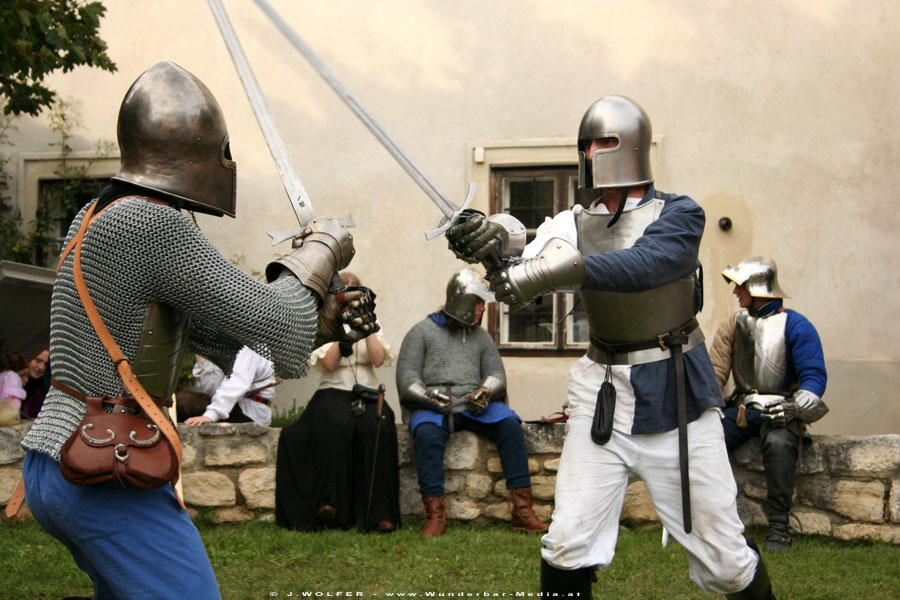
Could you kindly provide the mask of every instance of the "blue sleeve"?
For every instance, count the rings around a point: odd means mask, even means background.
[[[788,315],[785,330],[786,341],[791,354],[792,363],[800,388],[814,393],[821,397],[826,390],[827,377],[822,346],[817,332],[813,325],[802,315],[792,310],[786,309]]]
[[[648,226],[642,235],[631,248],[585,256],[586,274],[584,289],[598,291],[639,292],[661,286],[693,272],[699,265],[698,255],[705,224],[704,210],[688,196],[664,195],[665,203],[658,219]]]

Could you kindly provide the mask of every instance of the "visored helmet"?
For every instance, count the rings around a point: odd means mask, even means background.
[[[646,184],[653,181],[649,156],[652,139],[652,127],[649,118],[640,105],[625,96],[606,96],[594,102],[583,115],[578,134],[579,189],[628,187]],[[616,147],[597,151],[588,165],[585,152],[591,141],[603,138],[615,138],[619,142]]]
[[[749,258],[741,262],[736,267],[729,265],[722,272],[723,278],[728,282],[745,287],[751,297],[766,298],[790,298],[780,287],[777,278],[777,267],[775,261],[771,258],[758,256]]]
[[[121,156],[121,167],[113,178],[166,194],[182,208],[219,216],[235,216],[236,190],[236,164],[231,157],[229,139],[223,114],[211,91],[194,75],[172,62],[164,61],[152,66],[134,82],[124,97],[119,113],[117,133]]]
[[[450,279],[446,291],[446,300],[443,311],[446,315],[467,326],[477,325],[476,308],[478,301],[491,302],[495,300],[492,293],[483,279],[470,268],[463,268]]]

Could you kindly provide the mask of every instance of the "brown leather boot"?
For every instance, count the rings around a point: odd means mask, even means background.
[[[426,521],[421,533],[421,537],[437,537],[446,532],[447,526],[445,511],[444,496],[431,497],[423,498],[425,511]]]
[[[510,490],[510,502],[512,517],[511,523],[513,531],[536,532],[542,532],[548,530],[549,526],[541,521],[534,512],[532,506],[532,489],[529,487]]]

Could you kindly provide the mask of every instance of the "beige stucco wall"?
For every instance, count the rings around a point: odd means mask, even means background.
[[[820,330],[830,370],[828,399],[833,412],[817,425],[816,433],[872,434],[900,431],[895,399],[900,380],[900,338],[897,334],[900,217],[896,208],[900,81],[895,72],[900,43],[891,24],[900,20],[900,3],[790,0],[761,6],[758,2],[642,2],[438,1],[330,2],[270,0],[384,126],[449,195],[461,201],[468,179],[478,171],[470,150],[481,142],[549,139],[572,142],[583,110],[596,98],[609,92],[630,95],[646,108],[663,143],[654,167],[664,190],[689,194],[706,207],[708,227],[702,249],[707,295],[701,323],[708,336],[735,305],[729,289],[717,274],[724,266],[756,253],[777,258],[783,286],[792,296],[787,305],[805,313]],[[404,331],[440,302],[446,278],[458,267],[441,240],[426,243],[423,232],[436,226],[438,214],[421,192],[251,1],[225,0],[230,14],[317,212],[335,215],[354,214],[358,255],[351,268],[379,293],[379,314],[389,339],[399,348]],[[115,140],[115,116],[126,89],[141,71],[158,60],[170,59],[189,69],[208,84],[224,109],[239,170],[238,219],[198,218],[201,226],[223,253],[255,271],[286,247],[271,248],[263,231],[288,227],[293,219],[274,167],[206,2],[108,0],[102,33],[120,70],[114,74],[81,68],[49,79],[61,96],[78,102],[83,125],[72,145],[77,150],[90,150],[97,139]],[[528,419],[560,409],[569,359],[509,358],[513,402]],[[43,118],[18,121],[16,153],[46,153],[53,139]],[[286,384],[280,397],[307,399],[313,382]],[[734,228],[725,234],[715,226],[721,216],[732,217]],[[488,191],[481,187],[474,205],[487,208]],[[385,370],[394,405],[393,371]]]

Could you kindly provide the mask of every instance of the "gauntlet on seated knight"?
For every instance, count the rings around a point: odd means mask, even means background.
[[[449,396],[434,389],[430,390],[426,389],[424,385],[418,382],[412,384],[401,394],[400,401],[401,405],[411,410],[420,410],[422,409],[449,415],[452,410],[452,400]]]
[[[486,388],[480,387],[474,392],[466,396],[465,403],[466,409],[473,415],[478,416],[486,410],[491,398],[491,397]]]

